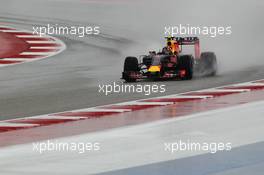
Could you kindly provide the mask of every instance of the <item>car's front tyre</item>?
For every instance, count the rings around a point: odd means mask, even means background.
[[[131,75],[131,73],[135,72],[134,73],[139,71],[139,67],[138,60],[136,57],[126,57],[124,64],[123,75],[124,76],[122,76],[125,81],[128,82],[135,82],[136,80],[136,78],[132,78]]]

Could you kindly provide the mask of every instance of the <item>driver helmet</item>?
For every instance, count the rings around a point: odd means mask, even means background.
[[[167,49],[173,54],[178,54],[180,49],[179,50],[179,46],[178,42],[170,37],[168,37],[167,40]]]

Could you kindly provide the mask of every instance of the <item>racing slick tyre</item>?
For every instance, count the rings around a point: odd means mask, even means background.
[[[135,82],[136,80],[135,78],[131,78],[130,76],[131,72],[138,72],[139,70],[138,59],[135,57],[126,57],[124,64],[123,79],[125,79],[126,82]]]
[[[190,55],[181,55],[183,56],[179,56],[178,61],[179,67],[179,71],[183,71],[184,70],[185,72],[185,74],[182,78],[181,76],[179,77],[183,80],[191,80],[193,77],[193,57]]]
[[[201,61],[202,67],[204,74],[205,75],[209,76],[213,76],[216,75],[217,71],[217,63],[216,56],[214,52],[204,52],[202,53],[201,54]]]

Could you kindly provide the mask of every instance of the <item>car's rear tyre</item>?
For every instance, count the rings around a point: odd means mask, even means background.
[[[216,75],[217,71],[217,61],[216,56],[214,52],[205,52],[201,53],[201,62],[202,66],[201,66],[203,70],[201,71],[205,74],[204,75],[208,76],[212,76]]]
[[[124,64],[123,79],[125,79],[125,81],[130,82],[135,82],[136,80],[135,78],[131,78],[130,74],[132,73],[130,72],[138,72],[139,69],[138,60],[136,57],[126,57]]]
[[[179,71],[183,71],[184,69],[185,73],[185,76],[181,77],[179,77],[183,80],[191,80],[193,77],[193,57],[190,55],[182,55],[181,57],[180,55],[178,59]]]

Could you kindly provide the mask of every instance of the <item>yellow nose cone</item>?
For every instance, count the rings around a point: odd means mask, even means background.
[[[160,66],[149,66],[151,67],[147,70],[150,72],[160,72]]]

